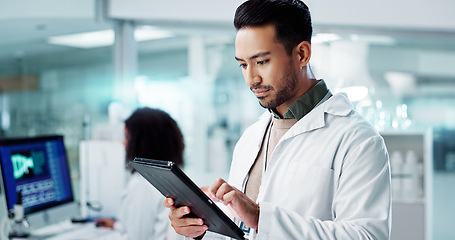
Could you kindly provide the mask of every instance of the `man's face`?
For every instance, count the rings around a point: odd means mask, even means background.
[[[275,29],[273,25],[266,25],[268,26],[244,28],[238,30],[235,43],[236,51],[236,59],[240,64],[245,79],[247,84],[259,100],[261,106],[265,108],[276,108],[279,112],[284,113],[290,105],[294,102],[298,87],[297,70],[291,56],[287,54],[283,45],[277,42],[275,35]]]

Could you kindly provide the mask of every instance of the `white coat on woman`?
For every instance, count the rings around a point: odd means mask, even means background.
[[[120,233],[121,239],[128,240],[162,240],[167,239],[168,230],[170,223],[168,216],[169,210],[162,205],[163,195],[157,190],[143,177],[135,171],[130,178],[127,186],[122,195],[121,204],[119,210],[118,218],[114,225],[114,229]]]

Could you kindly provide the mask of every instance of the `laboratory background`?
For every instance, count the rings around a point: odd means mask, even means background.
[[[123,138],[123,121],[138,107],[153,107],[166,111],[176,120],[183,133],[185,142],[184,170],[199,186],[209,184],[217,177],[227,178],[233,149],[242,132],[264,112],[245,83],[235,56],[233,19],[235,8],[244,1],[176,0],[159,1],[139,0],[18,0],[12,1],[0,0],[0,139],[59,135],[63,136],[74,200],[81,216],[101,214],[113,216],[120,200],[120,191],[125,185]],[[356,108],[383,136],[389,152],[392,172],[393,198],[392,239],[455,240],[455,123],[455,2],[447,0],[393,0],[373,1],[351,0],[307,0],[313,19],[312,58],[310,64],[316,77],[325,80],[332,92],[345,92]],[[7,213],[3,185],[0,197],[0,217],[4,218]]]

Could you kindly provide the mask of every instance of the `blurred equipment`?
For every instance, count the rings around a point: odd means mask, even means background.
[[[81,217],[86,218],[101,217],[112,217],[117,215],[121,200],[122,191],[126,186],[125,155],[125,149],[121,141],[92,140],[88,141],[82,141],[80,144],[80,181],[81,201]]]
[[[10,211],[10,213],[8,216],[12,221],[8,235],[9,238],[25,238],[29,236],[29,226],[24,216],[24,209],[22,203],[22,192],[18,190],[17,195],[17,202],[14,206],[13,211]]]

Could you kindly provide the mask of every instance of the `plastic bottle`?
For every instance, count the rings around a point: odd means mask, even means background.
[[[402,169],[404,160],[403,159],[402,153],[399,151],[393,151],[391,155],[391,166],[392,184],[393,198],[396,199],[400,199],[402,196]]]

